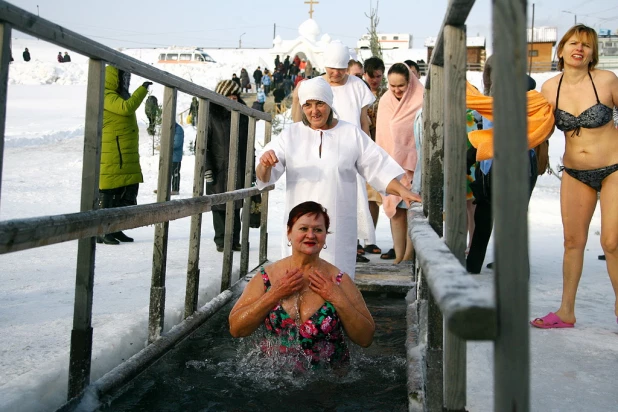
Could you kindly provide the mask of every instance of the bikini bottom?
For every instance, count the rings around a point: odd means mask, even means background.
[[[618,170],[618,164],[614,164],[606,167],[596,169],[588,170],[580,170],[563,167],[560,167],[560,171],[564,170],[567,174],[592,188],[598,192],[600,192],[602,187],[602,181],[611,174]]]

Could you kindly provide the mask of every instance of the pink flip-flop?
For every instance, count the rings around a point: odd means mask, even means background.
[[[563,322],[555,313],[551,312],[549,314],[541,318],[537,318],[529,322],[534,327],[545,329],[560,328],[573,328],[575,324]],[[536,323],[540,321],[541,323]]]

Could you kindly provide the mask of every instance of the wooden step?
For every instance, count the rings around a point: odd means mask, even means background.
[[[409,263],[392,264],[376,263],[368,262],[370,263],[357,263],[356,268],[355,282],[360,291],[367,292],[401,293],[406,294],[415,284],[413,280],[413,266],[411,262]]]

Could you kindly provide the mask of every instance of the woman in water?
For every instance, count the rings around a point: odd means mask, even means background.
[[[245,289],[229,315],[230,333],[235,337],[245,337],[251,335],[263,323],[268,333],[279,337],[279,353],[301,353],[314,365],[324,364],[339,366],[349,361],[349,351],[345,336],[355,343],[363,347],[371,345],[375,329],[375,324],[360,292],[351,278],[336,267],[318,256],[325,247],[330,221],[327,211],[319,203],[308,201],[298,205],[290,211],[287,226],[287,234],[292,250],[292,255],[262,269],[259,276],[254,276]]]

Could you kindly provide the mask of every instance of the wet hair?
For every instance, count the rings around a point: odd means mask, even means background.
[[[301,111],[301,117],[302,123],[306,126],[310,126],[310,123],[303,110],[302,110]],[[328,117],[326,123],[330,127],[332,123],[334,118],[332,107],[329,106],[330,110],[329,116]],[[301,110],[302,108],[302,106],[301,105]]]
[[[396,63],[390,67],[388,71],[388,75],[394,74],[398,74],[403,75],[407,82],[411,81],[410,80],[410,70],[408,66],[406,64],[402,63]]]
[[[592,58],[588,65],[588,69],[590,70],[595,68],[599,61],[598,46],[598,37],[596,32],[594,29],[582,24],[577,24],[569,29],[564,35],[558,44],[556,51],[556,56],[559,56],[562,52],[567,41],[574,35],[580,40],[587,40],[592,50]],[[564,58],[559,57],[557,67],[558,71],[562,71],[564,67]]]
[[[307,215],[315,215],[317,216],[322,215],[324,218],[326,232],[328,232],[330,225],[330,219],[328,215],[327,210],[320,204],[316,202],[310,201],[306,201],[295,206],[289,213],[289,217],[287,223],[287,230],[289,234],[293,226],[302,216]]]
[[[374,77],[374,71],[379,70],[381,70],[384,74],[385,70],[385,66],[384,63],[381,58],[376,57],[372,57],[364,61],[364,72],[368,74],[370,77]]]

